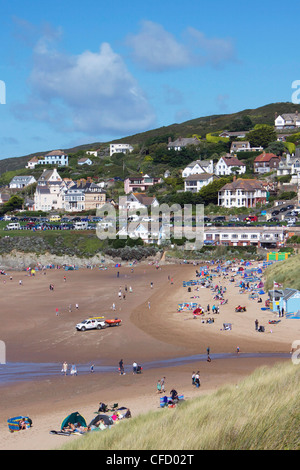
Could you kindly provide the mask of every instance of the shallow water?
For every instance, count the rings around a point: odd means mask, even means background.
[[[8,363],[4,364],[0,364],[0,386],[8,385],[14,383],[51,378],[56,377],[61,375],[62,364],[56,363]],[[142,364],[143,370],[156,368],[173,367],[179,366],[190,363],[197,362],[206,361],[208,355],[195,355],[190,356],[153,361]],[[212,354],[210,356],[212,361],[219,359],[230,359],[257,358],[289,358],[291,354],[275,353],[226,353]],[[109,366],[98,363],[94,363],[94,373],[118,372],[118,366]],[[91,373],[90,369],[91,363],[87,364],[76,364],[78,374],[83,375]],[[132,372],[132,366],[125,366],[125,372]],[[69,371],[71,365],[69,363]]]

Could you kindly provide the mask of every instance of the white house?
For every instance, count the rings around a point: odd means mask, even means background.
[[[218,176],[227,176],[236,173],[240,175],[246,172],[246,165],[237,158],[233,156],[230,155],[225,157],[221,157],[215,166],[215,174]]]
[[[281,156],[281,159],[278,165],[277,172],[277,176],[290,175],[295,175],[300,176],[300,158],[293,155],[287,154],[285,158]]]
[[[145,196],[145,194],[141,193],[129,193],[131,194],[121,197],[120,200],[121,204],[119,205],[120,209],[135,210],[142,209],[146,209],[154,207],[158,207],[159,203],[156,197]]]
[[[195,145],[199,144],[199,140],[195,137],[189,138],[184,138],[180,137],[174,141],[171,141],[171,138],[169,138],[168,145],[168,150],[172,150],[179,151],[189,145]]]
[[[292,129],[299,128],[300,126],[300,116],[297,110],[295,113],[291,113],[279,115],[275,114],[275,128],[280,130],[281,129]]]
[[[36,183],[36,179],[32,176],[17,176],[13,177],[9,184],[9,188],[12,189],[21,189],[32,184]]]
[[[110,145],[110,156],[111,156],[115,153],[122,153],[127,154],[125,153],[130,153],[133,151],[133,147],[129,144],[123,143],[113,143],[111,144]]]
[[[197,174],[208,173],[213,174],[214,170],[213,160],[197,160],[192,162],[183,170],[182,175],[183,178],[187,178],[188,176]]]
[[[97,150],[91,150],[93,149],[86,151],[87,156],[88,155],[97,157],[100,150],[99,149]]]
[[[87,157],[79,159],[77,163],[79,163],[77,164],[81,166],[84,165],[89,165],[89,166],[93,164],[92,160],[90,158]]]
[[[68,166],[68,155],[66,155],[64,151],[59,150],[55,150],[48,153],[43,156],[38,157],[34,157],[30,160],[27,163],[26,168],[35,168],[35,166],[40,165],[56,165],[61,167],[64,166]]]
[[[215,180],[217,178],[212,174],[206,173],[203,173],[199,174],[194,174],[187,177],[184,181],[185,187],[184,191],[187,192],[191,192],[195,193],[200,191],[203,187],[209,184]]]
[[[52,170],[44,170],[37,182],[37,187],[34,196],[34,209],[37,211],[41,210],[47,212],[52,210],[56,210],[63,209],[64,205],[64,194],[67,189],[67,185],[62,179],[55,168]]]
[[[60,183],[62,182],[62,178],[61,177],[57,171],[56,167],[55,169],[51,170],[50,169],[48,170],[44,169],[42,174],[39,178],[37,182],[37,185],[40,186],[45,186],[50,182],[54,183],[52,182]]]
[[[254,208],[258,203],[265,204],[267,200],[267,190],[262,181],[251,179],[244,179],[240,178],[238,179],[234,179],[233,183],[229,183],[222,187],[218,194],[218,205],[228,208],[235,207],[241,207]]]

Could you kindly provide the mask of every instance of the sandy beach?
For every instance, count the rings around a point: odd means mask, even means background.
[[[213,279],[213,283],[227,288],[224,298],[229,302],[220,306],[220,313],[194,317],[191,311],[178,311],[178,304],[185,302],[196,302],[206,309],[206,305],[220,305],[211,289],[193,286],[190,293],[182,282],[196,278],[196,267],[190,264],[157,266],[141,264],[133,267],[129,266],[75,270],[51,269],[36,272],[35,276],[30,276],[25,272],[13,272],[0,277],[1,307],[1,340],[5,342],[7,367],[12,363],[26,363],[57,364],[57,373],[46,378],[1,385],[0,432],[0,449],[40,450],[55,449],[76,436],[67,437],[50,435],[49,430],[59,430],[62,421],[70,412],[79,411],[88,423],[95,415],[100,401],[109,404],[118,403],[131,409],[132,415],[159,409],[159,396],[156,391],[156,381],[165,375],[167,393],[174,387],[188,399],[215,391],[222,384],[237,383],[256,368],[265,365],[269,366],[281,360],[288,360],[292,342],[300,335],[297,321],[284,318],[276,325],[269,325],[268,321],[277,318],[272,312],[261,310],[267,295],[262,295],[263,304],[248,298],[248,293],[240,294],[236,283],[218,274]],[[91,316],[119,317],[123,324],[118,327],[82,332],[75,331],[76,323]],[[20,415],[29,415],[33,421],[33,427],[25,432],[9,433],[6,419]],[[63,376],[60,372],[63,361],[76,364],[79,374],[75,377]],[[201,388],[196,390],[190,383],[193,370],[200,370]],[[145,366],[141,375],[132,375],[133,360]],[[118,361],[123,358],[127,375],[119,376]],[[254,323],[256,319],[266,328],[264,333],[257,333]],[[235,305],[246,305],[247,312],[235,313]],[[223,331],[224,322],[232,324],[232,331]],[[205,356],[208,346],[213,361],[207,362]],[[179,358],[202,356],[198,360],[184,361]],[[101,366],[109,366],[110,372],[99,372]],[[95,364],[95,373],[88,372],[90,364]],[[206,323],[206,318],[214,318],[214,323]],[[272,353],[282,353],[282,357],[272,357]],[[250,353],[259,353],[253,357],[244,357]],[[223,357],[215,359],[218,353]],[[171,362],[177,357],[178,363]],[[240,354],[235,353],[239,346]],[[121,289],[121,299],[118,294]]]

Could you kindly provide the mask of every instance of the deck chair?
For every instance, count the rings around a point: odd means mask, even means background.
[[[115,411],[118,407],[118,403],[114,403],[116,404],[112,405],[109,411]]]

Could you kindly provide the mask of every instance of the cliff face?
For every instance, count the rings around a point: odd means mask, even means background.
[[[61,256],[52,254],[48,252],[41,254],[30,252],[26,253],[20,251],[14,250],[8,253],[0,255],[0,268],[6,270],[23,270],[29,267],[57,265],[61,266],[66,265],[71,266],[75,266],[80,268],[92,266],[111,266],[118,262],[100,254],[89,258],[80,258],[76,256],[65,255]]]

